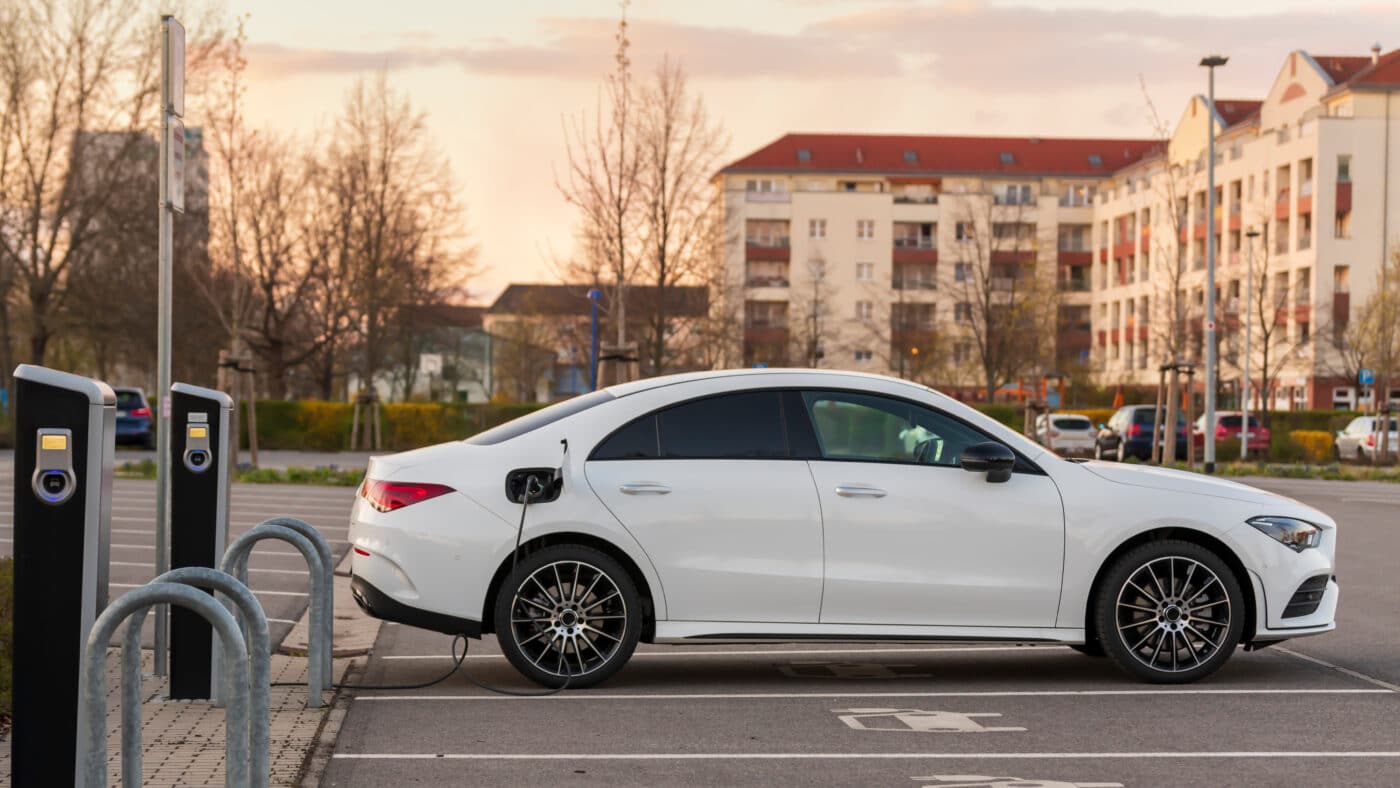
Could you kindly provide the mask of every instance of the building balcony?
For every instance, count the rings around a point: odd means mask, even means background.
[[[781,243],[746,243],[745,262],[790,262],[791,249],[785,238]]]
[[[1087,329],[1061,328],[1057,333],[1057,345],[1062,350],[1071,348],[1078,349],[1088,349],[1092,344],[1092,332]]]
[[[1199,222],[1193,225],[1192,233],[1192,237],[1197,240],[1205,238],[1207,228],[1205,222]]]
[[[1310,194],[1306,194],[1299,197],[1297,201],[1297,213],[1300,215],[1310,215],[1312,207],[1312,197]]]
[[[768,287],[781,288],[785,288],[789,287],[789,281],[786,276],[774,275],[751,275],[746,278],[746,286],[750,288],[763,288]]]
[[[1242,226],[1242,218],[1239,212],[1233,212],[1228,219],[1228,229],[1231,231],[1239,231]]]
[[[1349,181],[1340,181],[1336,184],[1335,193],[1335,201],[1336,211],[1340,213],[1349,212],[1352,207],[1352,183]]]
[[[745,328],[745,341],[750,344],[763,345],[786,344],[789,332],[785,321],[751,321]]]
[[[936,264],[938,260],[938,249],[931,247],[910,247],[896,245],[892,251],[892,261],[897,264],[905,263],[914,264]]]
[[[761,192],[759,191],[745,191],[745,198],[746,202],[757,203],[788,203],[791,199],[791,193],[787,191]]]
[[[1090,283],[1088,279],[1084,278],[1064,278],[1059,281],[1059,289],[1064,292],[1090,292]]]
[[[1110,343],[1115,345],[1120,343],[1120,328],[1113,328],[1109,330],[1109,339]]]
[[[893,198],[894,204],[919,204],[934,205],[938,204],[938,194],[916,195],[900,194],[896,193]]]
[[[1290,193],[1288,188],[1280,191],[1275,204],[1275,218],[1281,220],[1288,219],[1290,215],[1290,202],[1289,197]]]
[[[1150,231],[1147,227],[1143,227],[1140,233],[1140,247],[1145,250],[1149,247],[1150,241]]]
[[[1350,296],[1349,292],[1339,292],[1333,294],[1333,312],[1332,316],[1334,326],[1344,326],[1349,322],[1350,310]]]
[[[1302,323],[1311,322],[1311,307],[1310,303],[1295,303],[1293,310],[1293,315],[1296,322]]]
[[[1133,255],[1135,251],[1135,245],[1132,239],[1113,245],[1113,258],[1118,259],[1129,257]]]
[[[993,250],[990,256],[992,265],[1014,265],[1033,264],[1037,257],[1037,252],[1033,250]]]
[[[1057,252],[1057,263],[1060,265],[1069,266],[1078,265],[1080,266],[1092,264],[1092,252],[1087,250],[1070,250],[1062,249]]]
[[[1100,262],[1107,262],[1108,258],[1108,251],[1107,247],[1100,247],[1099,252],[1099,256]]]

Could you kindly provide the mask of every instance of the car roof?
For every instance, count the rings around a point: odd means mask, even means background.
[[[738,379],[745,378],[759,380],[766,376],[799,374],[830,378],[833,382],[844,379],[873,380],[902,384],[926,392],[935,391],[930,387],[895,377],[851,371],[807,368],[744,368],[683,373],[643,379],[607,387],[607,391],[617,397],[621,397],[666,386],[686,383],[700,380],[731,377]]]
[[[115,393],[136,393],[144,396],[144,390],[139,387],[131,387],[117,386],[112,388]]]

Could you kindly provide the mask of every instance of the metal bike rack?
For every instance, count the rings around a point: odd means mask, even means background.
[[[216,597],[227,609],[237,605],[236,618],[248,634],[246,642],[250,665],[250,678],[248,687],[241,687],[234,683],[231,675],[214,675],[218,692],[216,706],[225,706],[234,694],[246,691],[249,697],[250,780],[253,788],[264,788],[270,778],[270,636],[264,611],[252,592],[243,584],[222,571],[203,567],[187,567],[170,571],[153,579],[150,583],[177,583],[217,591]],[[141,680],[140,637],[147,610],[142,609],[131,616],[123,643],[122,660],[122,755],[124,783],[139,784],[141,772],[140,700],[139,693]],[[133,775],[137,783],[129,782]]]
[[[246,643],[232,614],[203,591],[184,584],[160,582],[136,588],[110,604],[94,623],[84,650],[81,670],[78,739],[78,764],[75,782],[81,788],[104,788],[107,779],[106,714],[106,657],[107,647],[118,627],[132,614],[160,604],[174,604],[194,610],[208,620],[220,637],[226,667],[231,668],[234,686],[249,686],[250,669]],[[229,788],[249,787],[249,695],[233,692],[228,699],[225,723],[226,749],[225,785]],[[140,786],[139,772],[135,775],[124,774],[124,786]],[[124,688],[124,707],[129,694]]]
[[[265,523],[257,526],[242,534],[227,547],[221,566],[223,571],[246,584],[248,556],[256,543],[270,538],[290,543],[299,550],[306,561],[311,575],[311,620],[309,630],[308,676],[307,680],[308,690],[307,708],[321,708],[323,701],[321,693],[330,688],[329,663],[330,640],[328,636],[331,624],[330,589],[332,578],[320,556],[313,541],[297,531],[285,526]]]
[[[328,613],[323,618],[323,636],[325,640],[323,676],[327,683],[325,688],[330,689],[330,684],[333,680],[333,627],[335,558],[329,543],[317,529],[300,519],[289,517],[274,517],[264,521],[258,525],[276,525],[292,529],[309,539],[315,546],[322,562],[327,580],[323,602]],[[247,585],[247,559],[245,555],[238,568],[237,578]]]

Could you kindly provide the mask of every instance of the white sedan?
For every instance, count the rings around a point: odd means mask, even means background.
[[[1337,525],[1327,515],[1290,499],[1221,479],[1150,467],[1065,460],[980,413],[924,386],[880,376],[805,370],[743,370],[648,379],[577,397],[458,442],[372,459],[352,514],[353,596],[370,615],[454,635],[495,633],[506,656],[521,673],[542,685],[584,687],[605,680],[625,664],[639,640],[655,643],[828,640],[1057,643],[1108,656],[1126,672],[1148,682],[1185,683],[1215,672],[1241,642],[1253,647],[1332,630],[1339,592],[1334,573]]]

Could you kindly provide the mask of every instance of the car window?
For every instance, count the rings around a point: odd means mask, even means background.
[[[657,429],[661,456],[668,458],[786,458],[788,454],[779,395],[778,391],[754,391],[718,396],[689,402],[666,409],[657,414]]]
[[[116,392],[116,406],[118,410],[129,410],[144,407],[143,398],[139,392],[127,391]]]
[[[656,414],[649,414],[626,425],[607,438],[595,449],[590,458],[594,460],[652,459],[661,456],[656,427]]]
[[[1154,410],[1151,408],[1143,408],[1133,411],[1133,423],[1140,425],[1146,425],[1151,426],[1154,422]],[[1177,417],[1177,425],[1179,427],[1185,424],[1185,417],[1183,413],[1178,410]],[[1165,412],[1163,416],[1165,421]]]
[[[1065,430],[1087,430],[1091,428],[1090,420],[1086,417],[1076,416],[1067,416],[1053,418],[1053,424],[1055,428]]]
[[[533,431],[575,414],[615,399],[614,395],[604,390],[600,390],[568,399],[515,419],[477,434],[469,438],[464,442],[475,445],[494,445]]]
[[[989,440],[984,434],[944,414],[904,401],[857,393],[816,391],[803,393],[815,427],[823,458],[827,459],[914,463],[957,467],[962,450],[969,446]]]

